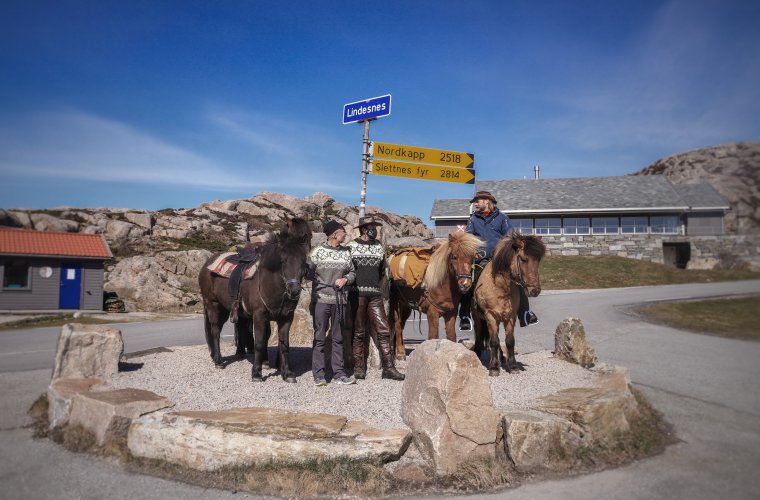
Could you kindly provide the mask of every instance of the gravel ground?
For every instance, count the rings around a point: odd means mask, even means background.
[[[236,407],[271,407],[285,410],[343,415],[352,420],[360,420],[379,428],[405,428],[400,413],[402,382],[380,379],[380,369],[370,369],[366,380],[358,381],[357,385],[341,386],[332,383],[325,387],[315,387],[310,369],[311,348],[291,346],[291,365],[299,381],[295,384],[285,383],[274,369],[264,370],[265,381],[257,384],[251,381],[251,363],[249,359],[231,362],[223,371],[214,367],[205,346],[172,347],[170,352],[159,352],[129,359],[118,376],[109,385],[113,388],[142,388],[167,397],[176,403],[174,409],[201,410],[219,410]],[[495,406],[499,408],[528,408],[536,398],[567,388],[592,386],[595,375],[579,366],[555,359],[548,350],[516,356],[517,360],[524,365],[524,370],[489,378]],[[222,341],[222,354],[228,362],[233,361],[234,344]],[[403,372],[407,362],[397,362],[397,367]],[[270,359],[274,360],[275,348],[269,348]]]

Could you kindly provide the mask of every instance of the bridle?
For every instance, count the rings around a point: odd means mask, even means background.
[[[278,312],[282,312],[282,309],[286,302],[293,303],[297,303],[300,297],[300,293],[302,289],[302,279],[288,278],[285,276],[282,271],[277,272],[284,286],[284,290],[282,294],[280,303],[278,308]],[[261,276],[258,277],[258,285],[259,297],[265,308],[272,317],[277,317],[273,314],[272,310],[266,302],[261,291]],[[288,291],[288,285],[298,285],[298,293],[293,297]]]
[[[517,279],[513,274],[512,270],[512,266],[510,266],[510,280],[522,288],[527,289],[527,286],[524,280],[519,252],[516,252],[515,255],[517,271]]]

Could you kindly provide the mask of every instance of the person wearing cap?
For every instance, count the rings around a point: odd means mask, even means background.
[[[312,283],[311,309],[313,318],[314,336],[312,358],[312,370],[315,386],[327,386],[325,375],[325,357],[324,353],[326,334],[329,325],[331,329],[331,365],[333,373],[332,381],[340,386],[357,383],[353,376],[348,376],[344,367],[343,342],[347,328],[347,288],[354,282],[355,273],[349,248],[341,244],[346,240],[347,234],[343,226],[336,221],[331,220],[324,224],[324,232],[327,237],[326,241],[312,249],[308,262]]]
[[[474,206],[475,210],[471,215],[466,228],[467,232],[479,237],[484,243],[484,247],[479,253],[477,261],[474,266],[475,270],[474,282],[469,292],[462,297],[459,313],[460,319],[460,330],[467,331],[471,330],[470,311],[473,291],[480,272],[491,259],[497,244],[509,231],[511,227],[509,218],[497,208],[497,200],[489,191],[477,191],[475,195],[470,201]],[[538,318],[529,308],[528,298],[525,292],[521,287],[520,292],[521,299],[518,311],[518,319],[522,327],[538,323]]]
[[[377,335],[382,365],[382,379],[403,380],[405,376],[395,368],[394,353],[391,346],[390,331],[382,294],[383,281],[387,280],[385,250],[383,246],[377,239],[377,226],[381,225],[373,216],[359,218],[358,227],[361,235],[349,243],[352,261],[356,274],[355,287],[357,294],[354,322],[354,333],[352,345],[352,352],[354,360],[354,376],[358,379],[366,379],[366,358],[364,350],[367,322],[371,323]]]

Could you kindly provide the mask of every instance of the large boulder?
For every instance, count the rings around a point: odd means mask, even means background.
[[[475,353],[458,344],[445,340],[427,340],[415,349],[408,360],[402,398],[402,419],[412,429],[415,442],[424,456],[431,461],[436,473],[444,475],[456,471],[459,465],[473,459],[494,456],[499,418],[493,404],[489,379],[486,371]]]
[[[32,213],[30,216],[34,229],[40,231],[72,232],[77,232],[79,228],[79,223],[72,220],[63,219],[44,213]]]
[[[52,380],[47,390],[49,429],[62,426],[68,423],[71,411],[72,401],[75,395],[88,392],[94,386],[100,385],[102,381],[96,378],[61,378]]]
[[[75,395],[72,402],[69,422],[71,426],[78,425],[90,431],[94,434],[98,445],[104,445],[107,441],[121,437],[125,437],[133,420],[141,416],[174,405],[170,400],[149,391],[138,389],[127,388],[95,392],[83,392]]]
[[[565,318],[558,326],[555,331],[555,356],[560,359],[577,364],[586,368],[592,367],[598,362],[598,358],[594,350],[588,343],[582,321],[577,318]]]
[[[98,378],[102,380],[107,380],[115,376],[118,372],[118,364],[124,350],[122,335],[120,330],[100,325],[88,325],[72,323],[63,326],[59,335],[53,370],[52,378]]]
[[[267,408],[238,408],[222,411],[183,411],[156,413],[143,416],[132,423],[128,436],[128,445],[131,455],[161,460],[198,470],[211,471],[223,468],[275,462],[298,462],[318,459],[341,458],[359,459],[382,463],[398,459],[406,450],[412,438],[407,430],[385,430],[373,428],[361,422],[349,421],[344,416],[310,413],[297,413]]]

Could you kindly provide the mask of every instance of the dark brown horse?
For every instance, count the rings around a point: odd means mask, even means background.
[[[473,349],[479,357],[484,348],[486,334],[488,334],[488,347],[490,354],[489,375],[498,377],[503,354],[500,348],[498,335],[501,323],[505,328],[505,342],[507,351],[506,368],[508,372],[518,367],[514,350],[515,344],[514,329],[520,301],[520,287],[524,288],[528,296],[534,297],[540,294],[539,264],[545,253],[545,245],[539,236],[524,236],[511,230],[497,245],[492,261],[488,263],[482,272],[474,289],[472,310],[474,322],[475,342]]]
[[[297,218],[289,221],[287,226],[280,233],[270,234],[261,245],[258,267],[252,279],[243,280],[240,286],[240,308],[236,325],[237,355],[239,359],[244,356],[245,337],[253,329],[254,358],[251,377],[255,381],[262,381],[262,364],[266,359],[271,320],[277,322],[279,343],[278,366],[285,382],[297,382],[289,366],[289,331],[301,291],[301,283],[307,270],[306,261],[310,247],[311,231],[306,220]],[[229,318],[233,301],[228,290],[228,279],[211,273],[207,267],[219,254],[211,257],[202,268],[199,277],[199,283],[204,306],[204,322],[206,339],[212,360],[217,367],[224,368],[219,343],[222,326]]]
[[[472,285],[472,267],[474,258],[482,243],[477,237],[469,233],[460,232],[450,234],[447,239],[435,250],[425,271],[423,285],[416,288],[394,284],[391,288],[390,299],[389,322],[394,333],[397,359],[405,359],[405,350],[403,342],[403,329],[406,321],[411,313],[413,304],[421,313],[426,314],[428,325],[428,339],[437,339],[439,335],[439,318],[444,317],[447,339],[456,342],[455,319],[462,295],[468,291]]]

